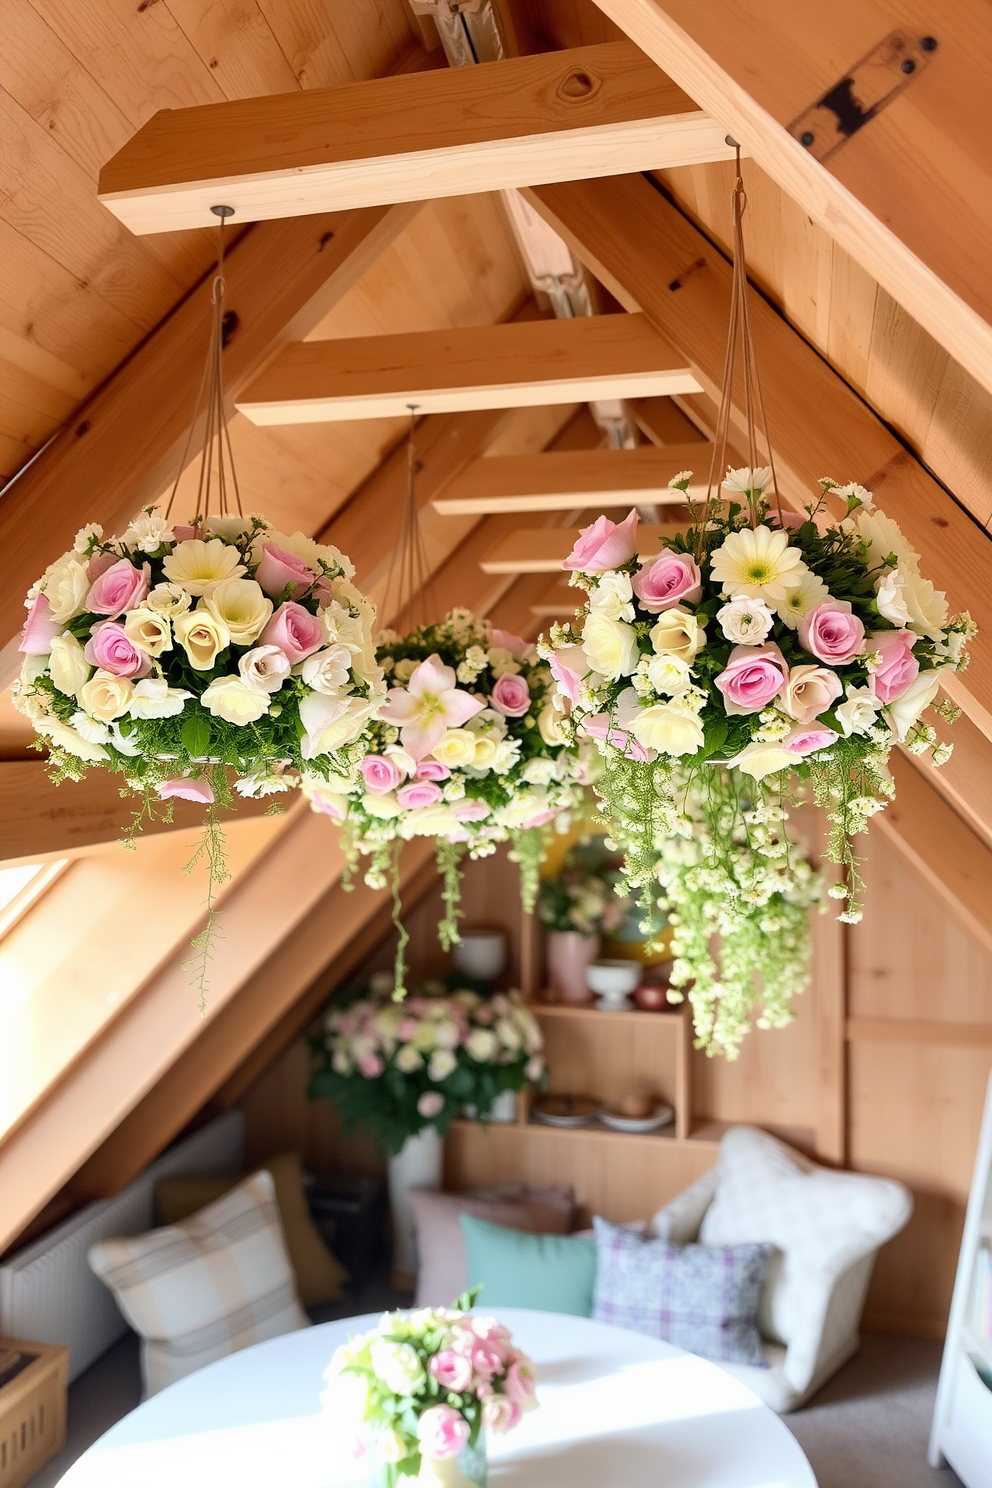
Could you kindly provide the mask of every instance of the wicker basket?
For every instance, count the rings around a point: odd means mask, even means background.
[[[0,1488],[20,1488],[63,1447],[66,1431],[67,1374],[70,1351],[67,1347],[0,1338],[0,1420]]]

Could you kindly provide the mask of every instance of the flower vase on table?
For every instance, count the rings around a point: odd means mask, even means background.
[[[442,1138],[434,1126],[426,1125],[418,1134],[407,1137],[401,1149],[388,1159],[388,1188],[393,1237],[393,1278],[396,1285],[413,1286],[418,1271],[418,1258],[415,1221],[408,1191],[413,1187],[436,1189],[441,1187],[443,1157]]]
[[[586,977],[588,967],[599,956],[600,938],[597,934],[584,934],[576,930],[550,930],[547,935],[546,956],[549,984],[557,999],[567,1004],[588,1004],[593,1001]]]
[[[514,1346],[509,1331],[494,1319],[468,1313],[475,1293],[466,1293],[451,1307],[385,1315],[376,1328],[338,1348],[324,1376],[328,1387],[322,1396],[322,1410],[333,1432],[352,1441],[356,1457],[369,1453],[371,1488],[398,1488],[415,1483],[441,1488],[487,1488],[486,1432],[506,1433],[518,1423],[524,1411],[536,1407],[534,1368],[529,1358]]]

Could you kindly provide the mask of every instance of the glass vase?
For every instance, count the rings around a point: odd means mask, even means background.
[[[385,1461],[374,1446],[371,1453],[372,1471],[371,1488],[411,1488],[415,1484],[422,1488],[488,1488],[486,1441],[485,1434],[481,1432],[475,1446],[467,1444],[457,1456],[439,1459],[422,1455],[420,1470],[416,1477],[398,1473],[396,1465]]]

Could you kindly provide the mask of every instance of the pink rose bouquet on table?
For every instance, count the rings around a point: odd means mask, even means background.
[[[534,1364],[514,1343],[510,1332],[494,1318],[469,1313],[475,1293],[467,1293],[450,1307],[384,1315],[377,1328],[338,1347],[324,1376],[327,1387],[321,1397],[324,1416],[335,1432],[351,1441],[356,1456],[369,1452],[373,1459],[372,1488],[395,1488],[415,1480],[481,1488],[487,1483],[485,1433],[507,1433],[537,1404]]]
[[[20,646],[24,659],[14,704],[32,721],[57,779],[79,779],[90,764],[113,770],[144,799],[140,814],[153,813],[159,801],[192,800],[207,806],[213,838],[207,858],[215,866],[221,857],[214,808],[231,803],[232,789],[247,797],[286,791],[304,769],[312,777],[353,777],[368,749],[371,723],[385,693],[373,643],[374,607],[351,583],[354,570],[345,556],[300,534],[278,534],[259,516],[209,516],[178,528],[149,507],[119,536],[105,537],[100,526],[82,528],[71,550],[50,566],[30,591]]]
[[[566,564],[586,601],[570,626],[555,627],[540,652],[548,660],[575,735],[594,738],[605,763],[598,789],[626,851],[628,877],[635,886],[652,882],[659,846],[687,821],[680,802],[688,784],[718,801],[728,841],[749,827],[748,813],[807,784],[832,821],[828,855],[844,867],[844,879],[830,893],[847,901],[841,918],[857,921],[860,880],[851,841],[893,794],[886,759],[896,741],[942,764],[952,749],[921,716],[936,699],[944,678],[967,664],[966,646],[976,630],[968,615],[949,617],[945,599],[921,573],[920,561],[895,522],[876,510],[868,490],[827,480],[802,514],[779,514],[764,497],[770,469],[729,470],[724,482],[727,504],[710,501],[685,531],[664,540],[660,554],[642,561],[638,554],[636,511],[618,525],[603,517],[583,533]],[[949,723],[958,711],[945,701],[934,710]],[[687,493],[689,474],[674,479],[673,489]]]
[[[484,1121],[499,1095],[544,1081],[542,1030],[529,1008],[516,990],[485,996],[465,988],[446,993],[440,984],[430,982],[400,1005],[393,1001],[390,973],[376,973],[367,984],[335,997],[324,1013],[321,1027],[309,1040],[315,1063],[309,1089],[310,1098],[330,1099],[338,1108],[348,1135],[357,1127],[381,1149],[395,1155],[407,1139],[430,1125],[443,1135],[453,1118],[470,1106]]]
[[[584,769],[577,746],[565,731],[552,672],[526,641],[455,609],[441,623],[416,629],[405,637],[386,631],[378,637],[377,658],[388,687],[355,773],[345,779],[303,776],[314,809],[343,824],[346,849],[354,865],[362,854],[371,860],[364,878],[374,888],[396,880],[401,843],[420,835],[434,838],[445,885],[446,914],[438,930],[446,950],[457,938],[459,864],[463,857],[482,858],[508,839],[521,868],[524,903],[533,905],[543,847],[542,828],[554,822],[564,827],[578,799]],[[402,985],[402,963],[397,964],[397,984]]]

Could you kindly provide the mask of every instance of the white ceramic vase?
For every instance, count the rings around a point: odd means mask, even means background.
[[[393,1273],[395,1282],[412,1285],[418,1271],[418,1261],[414,1220],[408,1190],[412,1187],[441,1188],[443,1148],[441,1137],[433,1126],[428,1126],[415,1136],[408,1137],[399,1153],[388,1159],[388,1185],[393,1236]]]

